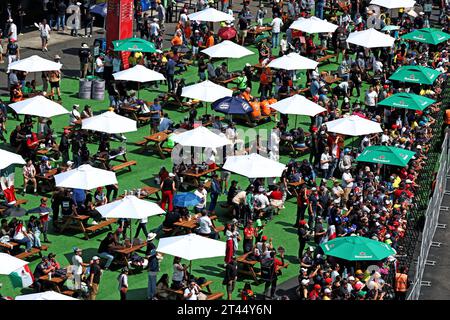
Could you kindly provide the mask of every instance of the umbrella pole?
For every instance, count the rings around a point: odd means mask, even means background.
[[[140,99],[140,82],[138,82],[138,99]]]
[[[297,123],[298,115],[296,115],[295,120],[295,128],[297,128]]]
[[[190,260],[189,271],[189,276],[192,277],[192,260]]]

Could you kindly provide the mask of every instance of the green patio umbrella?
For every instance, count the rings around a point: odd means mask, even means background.
[[[396,251],[388,244],[360,236],[349,236],[345,237],[339,237],[320,245],[326,255],[335,257],[351,261],[379,261],[391,255],[395,255]]]
[[[420,42],[428,44],[436,45],[442,42],[446,41],[450,39],[450,34],[444,32],[438,29],[434,28],[424,28],[420,29],[417,29],[412,32],[409,33],[402,36],[401,38],[405,40],[411,40]]]
[[[411,93],[396,93],[383,100],[378,103],[379,106],[387,106],[397,108],[409,109],[422,111],[432,104],[436,102],[435,100],[419,95]]]
[[[156,52],[155,44],[149,41],[139,38],[129,38],[125,39],[113,41],[114,51],[122,51],[139,52],[143,52],[152,53]]]
[[[397,80],[395,81],[414,83],[432,85],[441,73],[434,69],[421,66],[401,66],[390,76],[389,80]]]
[[[415,152],[408,150],[391,146],[377,145],[366,147],[364,150],[356,159],[356,161],[361,162],[379,163],[380,164],[391,165],[403,167],[407,165],[409,161],[415,154]]]

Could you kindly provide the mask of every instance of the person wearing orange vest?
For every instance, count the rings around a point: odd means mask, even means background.
[[[253,121],[254,120],[260,119],[261,115],[260,102],[256,100],[255,101],[249,102],[249,103],[253,110],[251,113],[251,117]]]
[[[260,106],[262,114],[266,116],[270,116],[271,115],[271,111],[270,104],[268,100],[264,100],[260,102]]]
[[[253,100],[253,96],[251,94],[251,90],[248,86],[242,94],[241,93],[242,98],[248,102],[252,101]]]
[[[408,271],[407,267],[400,267],[399,271],[395,275],[395,295],[397,300],[404,300],[406,299],[406,295],[408,288],[409,285],[408,280]]]
[[[272,89],[272,85],[273,79],[272,72],[270,68],[266,66],[263,69],[260,76],[260,88],[259,90],[261,95],[261,99],[266,99],[271,93]]]
[[[445,111],[444,122],[447,126],[450,126],[450,109],[448,109]]]

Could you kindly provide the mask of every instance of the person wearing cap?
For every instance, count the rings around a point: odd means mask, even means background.
[[[10,38],[6,47],[6,53],[8,60],[8,66],[13,62],[20,60],[20,49],[18,44],[16,40]],[[9,67],[8,67],[7,71],[8,73],[9,71]]]
[[[91,56],[91,52],[88,45],[86,43],[82,43],[82,45],[80,49],[78,54],[80,61],[80,78],[84,78],[87,76],[90,64]]]
[[[90,270],[89,277],[87,283],[88,286],[90,290],[89,291],[89,295],[88,299],[91,300],[96,300],[96,297],[98,293],[98,290],[102,274],[102,271],[100,265],[99,267],[100,259],[98,256],[94,256],[90,265]]]
[[[167,178],[161,182],[160,186],[162,195],[161,198],[161,208],[166,211],[166,204],[168,204],[168,210],[169,212],[173,211],[173,197],[174,193],[176,190],[176,186],[174,178],[175,178],[175,174],[171,172]]]
[[[75,276],[76,286],[77,288],[81,288],[81,278],[85,271],[85,268],[90,265],[89,264],[83,262],[82,253],[82,249],[77,247],[73,248],[74,255],[73,255],[71,260],[72,264],[71,263],[73,275]]]
[[[121,272],[117,279],[118,281],[118,288],[120,296],[120,300],[123,301],[127,300],[126,297],[128,289],[128,275],[129,271],[128,267],[123,267],[125,268],[122,268]]]
[[[55,269],[49,262],[49,260],[48,256],[42,256],[41,261],[36,267],[33,273],[34,281],[33,286],[36,293],[44,291],[44,282],[40,279],[41,277],[50,274],[48,273],[52,273],[56,270]]]
[[[44,242],[48,243],[52,243],[48,239],[47,235],[48,231],[49,215],[52,211],[52,209],[47,206],[47,201],[48,201],[47,197],[42,197],[40,201],[40,206],[29,210],[28,209],[27,214],[32,213],[39,213],[40,215],[40,223],[42,226],[42,233],[44,237]]]
[[[54,253],[49,253],[48,256],[48,262],[50,266],[54,268],[55,272],[56,271],[60,269],[61,269],[60,263],[56,261],[56,254]]]

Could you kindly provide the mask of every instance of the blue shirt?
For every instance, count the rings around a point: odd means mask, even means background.
[[[79,203],[84,203],[84,202],[86,199],[86,194],[84,190],[80,189],[73,189],[72,199],[78,204]]]
[[[174,75],[175,71],[176,62],[172,59],[169,59],[166,66],[166,70],[168,75]]]
[[[158,130],[161,132],[169,129],[170,127],[173,123],[173,121],[168,118],[163,118],[159,126]]]
[[[310,91],[312,96],[316,96],[317,95],[320,88],[320,85],[318,81],[317,80],[313,80],[311,84]]]
[[[151,112],[156,111],[160,111],[162,110],[161,105],[157,104],[153,104],[150,106],[150,110]],[[160,113],[152,113],[151,118],[154,119],[159,119],[161,118]]]

